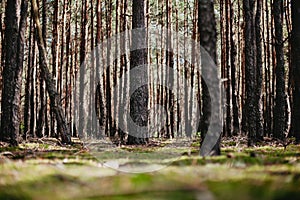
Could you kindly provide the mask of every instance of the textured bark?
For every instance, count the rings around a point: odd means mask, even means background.
[[[71,25],[72,21],[71,22],[72,10],[72,2],[68,0],[66,7],[66,50],[65,55],[66,55],[65,76],[65,114],[70,128],[72,131],[72,125],[70,124],[72,121],[72,98],[73,96],[72,91],[73,84],[72,86],[73,76],[73,61],[72,44],[72,40],[71,35],[72,29]]]
[[[53,22],[52,31],[52,42],[51,46],[52,62],[52,76],[55,80],[56,78],[56,76],[58,64],[58,16],[59,10],[58,6],[59,2],[58,0],[54,0],[53,5],[53,11],[52,24]],[[52,137],[56,137],[55,128],[55,115],[53,110],[51,107],[50,112],[50,121],[51,127],[50,134]],[[77,25],[77,20],[76,23]]]
[[[168,114],[167,112],[166,118],[166,122],[168,125],[166,128],[166,137],[170,139],[173,134],[174,136],[174,128],[173,130],[174,124],[174,114],[175,114],[173,110],[175,106],[171,106],[174,100],[173,97],[172,93],[167,89],[163,91],[165,91],[165,106],[166,110],[170,110]],[[172,85],[175,83],[169,83],[168,76],[169,72],[167,71],[171,68],[173,68],[174,63],[173,52],[168,50],[173,48],[172,47],[172,40],[171,35],[168,30],[166,34],[166,38],[168,38],[166,49],[167,49],[166,54],[166,65],[170,68],[167,68],[166,72],[166,76],[165,85],[172,84]],[[172,0],[167,0],[166,3],[166,25],[167,29],[172,31]],[[193,34],[195,35],[196,30],[195,32],[193,29]],[[195,27],[194,29],[196,29],[196,25]],[[190,76],[193,77],[193,75]]]
[[[34,114],[38,112],[36,112],[35,101],[35,95],[36,91],[35,87],[36,79],[35,72],[36,74],[36,54],[37,56],[36,47],[36,34],[35,30],[34,25],[33,25],[31,30],[33,34],[32,42],[33,46],[31,52],[31,57],[29,58],[31,61],[31,68],[32,68],[30,76],[30,114],[31,112],[30,119],[30,124],[29,133],[30,137],[35,137],[35,132],[34,132],[36,124],[36,114]],[[31,14],[33,17],[33,9],[31,9]]]
[[[100,79],[100,77],[96,77],[99,82],[96,89],[96,107],[97,115],[99,118],[99,123],[102,128],[105,124],[106,119],[105,110],[104,90],[103,83]],[[97,0],[97,8],[96,12],[97,22],[96,41],[96,45],[99,45],[103,38],[102,25],[102,17],[101,4],[101,0]],[[96,59],[96,70],[98,70],[96,73],[96,75],[100,74],[99,69],[100,63],[100,59],[98,58],[101,58],[100,51],[96,51],[97,55],[95,56],[99,59]]]
[[[245,55],[245,79],[246,101],[243,112],[246,114],[246,119],[247,123],[246,128],[242,128],[247,131],[248,137],[248,145],[250,146],[256,143],[256,128],[255,97],[255,65],[254,67],[255,61],[254,49],[253,40],[256,38],[253,38],[254,25],[253,22],[253,12],[254,0],[244,0],[243,3],[244,12],[245,28],[244,41],[245,39],[245,49],[244,47]]]
[[[126,75],[124,75],[126,72],[128,67],[127,66],[127,58],[125,54],[121,55],[120,63],[121,67],[120,72],[120,77],[121,77],[119,86],[119,93],[120,103],[127,105],[128,100],[127,96],[128,92],[128,79]],[[126,20],[127,4],[127,0],[122,0],[120,10],[121,8],[120,23],[120,32],[124,32],[126,29],[127,24]],[[127,123],[126,125],[127,119],[127,115],[123,112],[123,116],[119,116],[119,119],[123,121],[124,130],[118,130],[121,143],[125,143],[125,139],[126,133],[123,131],[127,130]],[[126,46],[126,41],[121,39],[120,43],[120,47],[123,52]],[[121,113],[121,107],[119,107],[119,113]]]
[[[140,86],[142,83],[147,82],[148,77],[148,73],[144,70],[140,70],[142,65],[146,64],[147,60],[147,49],[137,49],[130,52],[130,69],[137,68],[136,73],[130,75],[130,94],[132,94],[130,97],[130,115],[132,119],[136,125],[141,126],[147,126],[148,122],[148,96],[149,98],[148,90],[148,86],[144,85],[140,87],[136,90],[132,91],[135,85]],[[135,45],[142,46],[146,45],[146,31],[142,28],[145,28],[145,4],[144,0],[133,0],[132,5],[132,9],[133,14],[132,19],[132,29],[140,28],[138,35],[132,35],[132,40],[134,40]],[[137,132],[134,127],[130,127],[130,130],[127,143],[130,144],[142,144],[146,143],[146,138],[147,136]]]
[[[209,1],[199,1],[198,6],[198,25],[200,36],[200,44],[208,53],[211,57],[214,62],[217,63],[216,54],[216,44],[217,40],[216,29],[216,22],[214,14],[214,6],[213,1],[207,0]],[[211,99],[208,88],[206,84],[201,77],[202,93],[202,113],[200,125],[201,135],[202,140],[201,145],[208,131],[208,127],[210,124],[210,119],[212,114],[211,111]],[[220,155],[220,137],[210,154],[211,155]],[[221,116],[221,113],[213,113],[213,115]],[[216,76],[216,74],[211,74],[211,76]]]
[[[237,86],[236,75],[237,61],[236,63],[237,49],[235,39],[236,34],[235,30],[234,15],[234,8],[233,3],[230,3],[230,25],[231,23],[230,32],[230,40],[231,52],[230,50],[231,59],[230,57],[231,63],[231,75],[232,103],[233,131],[232,130],[233,135],[237,135],[239,132],[239,127],[240,127],[239,123],[238,96]]]
[[[82,2],[81,11],[81,17],[82,15],[81,22],[81,27],[80,46],[80,67],[79,71],[80,75],[80,88],[79,103],[78,101],[79,107],[79,117],[83,117],[84,115],[84,90],[88,88],[86,88],[85,79],[85,75],[86,71],[85,66],[81,64],[84,63],[85,59],[86,51],[87,23],[88,17],[87,12],[88,6],[87,1],[89,0],[85,0]],[[87,131],[85,126],[84,123],[79,123],[78,132],[79,136],[82,138],[86,138],[87,136]]]
[[[262,59],[262,46],[261,25],[261,18],[262,4],[262,0],[257,0],[257,6],[255,20],[255,26],[256,46],[256,96],[255,108],[256,118],[256,126],[257,138],[260,140],[264,139],[263,138],[263,130],[262,109],[262,70],[263,66]]]
[[[25,139],[26,140],[29,135],[30,129],[30,121],[31,115],[32,115],[30,111],[31,109],[30,101],[31,93],[31,84],[32,78],[31,80],[33,70],[32,66],[33,56],[32,57],[33,53],[32,50],[34,45],[33,44],[34,40],[33,39],[33,21],[34,20],[30,19],[29,34],[29,38],[28,57],[28,62],[26,75],[25,92],[24,114],[24,130],[23,139]]]
[[[105,84],[106,104],[106,131],[110,137],[114,137],[115,135],[114,129],[113,131],[112,128],[112,109],[111,84],[111,71],[110,67],[108,67],[106,68],[105,79]],[[112,1],[110,0],[106,0],[106,9],[107,11],[105,12],[106,26],[106,37],[110,38],[112,33]],[[111,47],[109,43],[107,46],[107,58],[106,56],[107,61],[110,61],[110,49]]]
[[[47,113],[45,97],[44,82],[42,73],[41,72],[39,76],[39,80],[40,102],[40,107],[38,116],[37,125],[36,135],[41,138],[45,136],[45,132],[44,134],[45,128],[45,120],[47,117]],[[43,0],[42,9],[42,33],[43,37],[44,45],[46,44],[47,22],[46,13],[47,11],[46,0]],[[39,63],[43,63],[41,61],[41,57],[39,57]]]
[[[63,143],[67,143],[65,144],[71,143],[71,140],[70,131],[67,125],[61,104],[60,100],[59,95],[55,86],[55,83],[50,72],[48,68],[47,59],[47,54],[44,45],[44,43],[41,25],[40,25],[38,9],[37,5],[36,0],[32,0],[33,11],[35,24],[36,24],[38,45],[41,59],[41,70],[44,77],[44,81],[46,82],[46,88],[48,92],[50,99],[50,105],[55,114],[56,120],[57,120],[58,130],[60,134]]]
[[[266,32],[266,39],[265,46],[266,44],[265,51],[265,55],[266,59],[265,61],[266,65],[265,70],[265,89],[266,93],[265,98],[266,104],[265,108],[264,125],[264,131],[266,136],[270,136],[272,128],[272,108],[271,104],[272,100],[271,87],[272,86],[271,81],[271,45],[268,43],[270,40],[272,29],[270,26],[270,22],[269,24],[268,22],[264,28]],[[265,0],[265,9],[266,21],[269,22],[270,18],[269,13],[269,1]]]
[[[225,39],[225,47],[226,60],[225,58],[226,65],[225,69],[226,71],[226,75],[227,81],[225,82],[226,84],[226,120],[225,131],[223,134],[227,136],[231,136],[232,124],[232,116],[231,111],[232,107],[231,100],[232,102],[231,89],[231,83],[232,85],[231,78],[231,69],[232,67],[230,62],[231,60],[231,54],[230,35],[230,28],[231,26],[229,12],[229,0],[226,0],[225,3],[225,34],[226,32]]]
[[[23,62],[24,54],[25,33],[26,25],[27,13],[28,1],[22,1],[21,10],[21,14],[19,17],[20,7],[17,0],[12,0],[7,2],[5,24],[6,27],[5,32],[5,41],[6,39],[5,48],[6,56],[5,65],[3,71],[3,84],[1,108],[2,108],[1,121],[1,129],[0,140],[9,142],[10,144],[14,146],[18,145],[18,138],[20,122],[20,106],[21,102],[20,99],[22,83]]]
[[[275,69],[276,79],[276,92],[274,112],[274,136],[275,138],[283,140],[284,139],[285,127],[285,71],[284,67],[283,36],[283,24],[282,18],[283,6],[282,1],[274,1],[273,4],[273,10],[275,29],[275,39],[276,61],[276,65]]]
[[[299,124],[300,118],[300,1],[296,0],[292,0],[292,44],[291,48],[292,52],[292,66],[293,73],[292,71],[293,77],[292,75],[293,89],[293,98],[292,117],[293,115],[292,123],[293,131],[292,135],[296,138],[296,142],[300,144],[300,122]]]

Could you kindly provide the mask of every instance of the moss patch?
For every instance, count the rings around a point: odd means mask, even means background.
[[[134,174],[123,173],[107,167],[103,164],[106,159],[111,159],[115,152],[103,152],[103,160],[94,157],[88,150],[79,144],[64,147],[49,143],[27,143],[16,148],[4,147],[0,148],[0,199],[202,199],[293,199],[300,195],[300,145],[291,145],[286,148],[282,147],[263,146],[255,148],[249,148],[229,145],[222,148],[222,156],[201,158],[198,154],[198,148],[195,144],[189,152],[185,149],[173,149],[179,157],[170,163],[170,158],[156,155],[152,157],[143,156],[138,160],[128,157],[124,160],[124,156],[140,153],[142,155],[151,152],[156,152],[159,146],[151,147],[128,147],[124,149],[126,154],[117,156],[113,158],[122,165],[130,165],[139,162],[143,164],[152,163],[157,160],[166,167],[158,171],[150,173]]]

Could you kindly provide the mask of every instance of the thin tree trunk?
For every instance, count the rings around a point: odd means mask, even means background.
[[[230,51],[231,59],[230,57],[231,63],[231,78],[232,100],[233,128],[233,132],[232,130],[233,135],[238,135],[239,131],[239,113],[238,108],[239,110],[238,103],[238,92],[236,86],[237,86],[236,81],[236,71],[237,65],[236,61],[237,51],[236,43],[234,39],[235,39],[236,32],[235,32],[234,13],[234,5],[232,1],[230,4],[230,25],[231,23],[230,30],[230,39],[231,53]]]
[[[106,126],[106,130],[108,134],[110,137],[114,137],[114,134],[112,130],[111,131],[112,125],[112,119],[111,98],[111,71],[110,67],[112,66],[110,66],[106,68],[105,78],[105,82],[106,102],[106,114],[107,116],[106,121],[107,119]],[[106,37],[109,38],[110,38],[111,34],[112,24],[112,16],[111,18],[112,12],[112,1],[110,0],[106,0],[106,9],[107,9],[105,14],[106,20]],[[110,61],[110,49],[111,47],[109,43],[107,46],[107,55],[106,60],[109,61]]]
[[[39,83],[40,83],[39,87],[40,95],[40,107],[38,116],[37,127],[36,135],[41,138],[45,135],[44,132],[45,124],[45,120],[47,112],[46,105],[45,97],[44,84],[43,75],[40,71],[39,79]],[[44,44],[44,46],[46,46],[47,28],[47,24],[46,11],[47,13],[46,4],[46,0],[43,0],[42,9],[42,32]],[[39,63],[43,63],[41,61],[41,55],[39,58]]]
[[[53,17],[52,35],[52,43],[51,47],[52,61],[52,76],[57,82],[56,77],[58,65],[58,22],[59,8],[58,6],[59,2],[58,0],[54,0],[54,4],[53,5],[54,9],[53,13]],[[54,112],[52,108],[50,108],[50,127],[51,125],[50,131],[50,135],[51,137],[55,137],[56,136],[55,129],[55,116]],[[57,84],[56,85],[57,87]]]
[[[83,96],[86,85],[85,84],[85,75],[86,71],[85,66],[82,66],[82,63],[84,63],[86,52],[86,48],[87,32],[87,26],[88,16],[87,14],[88,10],[87,0],[85,0],[82,2],[81,11],[81,24],[80,53],[80,67],[79,71],[80,75],[80,95],[78,105],[79,103],[79,117],[85,116],[84,115],[84,105],[83,100],[84,102],[84,96]],[[83,138],[86,138],[87,136],[87,131],[85,126],[83,123],[79,123],[78,132],[79,136]]]
[[[229,0],[226,0],[225,3],[225,49],[225,55],[226,68],[225,66],[226,74],[226,79],[227,81],[225,82],[226,88],[225,86],[226,94],[226,127],[224,135],[231,136],[232,125],[231,121],[232,123],[231,104],[232,97],[231,99],[231,72],[230,57],[231,53],[230,48],[231,50],[229,43],[230,45],[230,29],[231,23],[230,25],[229,6]]]
[[[25,94],[24,113],[24,130],[23,139],[27,140],[30,130],[30,119],[32,114],[31,113],[31,106],[30,102],[31,92],[31,87],[33,68],[33,64],[32,66],[33,60],[33,48],[35,41],[33,38],[34,36],[33,20],[31,15],[30,20],[29,30],[28,49],[28,60],[26,76],[25,90]]]
[[[255,110],[256,116],[256,124],[257,138],[260,140],[264,139],[263,138],[263,130],[262,109],[262,70],[263,66],[262,59],[262,50],[261,21],[262,0],[257,0],[257,6],[255,20],[256,50],[256,101],[255,105],[256,111]]]

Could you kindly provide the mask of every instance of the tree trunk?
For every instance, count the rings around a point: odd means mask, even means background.
[[[212,1],[199,1],[198,6],[198,25],[200,36],[200,44],[208,53],[211,57],[214,62],[217,63],[216,48],[217,37],[216,32],[216,22],[214,12],[214,5]],[[212,114],[211,111],[211,99],[208,88],[202,77],[201,77],[202,93],[202,112],[200,128],[201,132],[201,137],[202,139],[201,144],[202,144],[207,134],[210,123],[210,119]],[[209,155],[220,155],[220,137]],[[213,113],[213,115],[221,116],[221,113]],[[216,76],[218,74],[211,74],[212,76]],[[208,133],[211,134],[216,134],[214,133]],[[202,63],[202,58],[201,61]]]
[[[237,86],[236,81],[236,70],[237,66],[238,66],[236,61],[237,51],[236,43],[234,40],[236,34],[235,30],[234,15],[234,6],[232,2],[230,4],[230,25],[231,23],[230,30],[230,39],[231,53],[230,51],[231,58],[230,56],[231,64],[231,77],[232,97],[232,107],[233,127],[233,132],[232,130],[233,135],[238,135],[239,131],[239,123],[238,96],[238,92],[236,86]]]
[[[254,54],[253,33],[254,29],[253,18],[253,12],[254,0],[244,0],[243,3],[244,11],[245,29],[245,33],[244,37],[245,41],[245,49],[244,47],[245,55],[245,75],[246,81],[245,85],[246,93],[246,103],[243,111],[246,115],[246,128],[243,129],[247,131],[248,137],[248,145],[251,146],[256,142],[256,124],[255,101],[255,69],[254,64],[255,66]]]
[[[262,0],[258,0],[257,3],[257,7],[256,12],[255,21],[256,51],[256,100],[255,104],[256,122],[256,126],[257,138],[262,141],[263,137],[262,110],[262,70],[263,66],[262,59],[262,50],[261,21]]]
[[[56,79],[56,75],[58,63],[58,20],[59,10],[58,6],[59,2],[58,0],[54,0],[53,5],[53,9],[54,9],[53,13],[53,17],[52,22],[53,23],[52,28],[52,43],[51,47],[52,61],[52,78]],[[55,137],[56,133],[55,132],[55,115],[53,110],[51,107],[50,112],[50,125],[51,127],[50,132],[50,136]],[[75,36],[77,36],[76,34]],[[77,22],[76,23],[77,25]]]
[[[147,71],[141,68],[145,68],[143,66],[147,61],[147,49],[137,49],[130,52],[130,67],[131,71],[135,68],[134,74],[130,73],[130,94],[132,94],[130,97],[130,115],[133,121],[136,125],[140,127],[147,126],[148,122],[148,86],[141,83],[147,83],[148,75]],[[133,0],[132,5],[133,12],[132,21],[132,29],[139,29],[137,34],[132,34],[132,41],[134,41],[134,46],[145,46],[146,44],[145,18],[145,9],[144,0]],[[146,140],[145,139],[147,136],[135,129],[135,127],[129,127],[129,134],[127,144],[145,144]],[[139,87],[135,90],[132,90],[137,86]]]
[[[45,121],[47,113],[45,97],[44,84],[43,75],[40,71],[39,79],[40,101],[40,107],[38,116],[37,127],[36,135],[41,138],[44,137],[45,133],[44,134],[45,128]],[[46,45],[47,21],[46,13],[47,11],[46,0],[43,0],[42,8],[42,33],[43,37],[44,45]],[[40,59],[39,62],[41,65],[41,56],[38,58]]]
[[[293,73],[292,71],[293,77],[292,75],[293,89],[293,99],[292,116],[294,116],[292,120],[293,133],[290,135],[292,135],[296,138],[296,142],[300,144],[300,122],[299,124],[300,118],[300,1],[298,0],[292,0],[292,44],[291,48],[292,54],[292,62],[293,68],[292,66]]]
[[[276,61],[276,65],[275,69],[276,77],[276,92],[274,112],[274,137],[278,139],[283,140],[284,139],[285,127],[285,71],[284,66],[283,37],[283,23],[282,18],[283,6],[282,1],[277,1],[275,0],[273,3],[273,10],[275,29],[275,39]]]
[[[14,146],[18,145],[18,140],[20,121],[20,106],[21,102],[20,99],[22,84],[23,61],[24,55],[25,31],[26,30],[27,14],[28,1],[22,0],[20,22],[18,18],[18,14],[20,11],[20,6],[17,0],[11,0],[7,2],[5,24],[6,28],[5,31],[5,38],[6,42],[5,47],[6,57],[5,64],[3,72],[3,81],[2,100],[1,131],[0,140],[8,142]]]
[[[71,141],[70,130],[68,129],[61,104],[61,102],[55,86],[55,83],[50,72],[48,68],[47,59],[47,54],[44,45],[42,30],[39,19],[38,7],[36,1],[37,0],[32,0],[33,11],[35,24],[36,24],[37,31],[37,35],[39,51],[41,58],[41,70],[44,77],[44,81],[46,82],[46,88],[48,92],[50,99],[50,106],[54,112],[57,122],[59,132],[63,143],[69,144]]]
[[[23,139],[25,139],[26,140],[29,135],[30,129],[30,121],[31,115],[32,115],[30,111],[31,111],[30,99],[31,95],[31,83],[32,79],[31,79],[33,71],[32,62],[33,64],[33,52],[32,50],[34,45],[32,44],[36,41],[33,40],[34,34],[33,22],[32,18],[30,19],[29,34],[29,38],[28,57],[28,62],[26,75],[25,92],[24,114],[24,130]]]

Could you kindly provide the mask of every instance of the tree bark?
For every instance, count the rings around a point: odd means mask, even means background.
[[[44,41],[41,27],[39,17],[38,8],[36,0],[32,0],[33,11],[35,24],[36,24],[38,45],[41,58],[41,70],[44,77],[44,79],[46,83],[46,88],[48,92],[50,99],[50,106],[54,112],[57,121],[58,129],[59,132],[63,143],[70,144],[71,142],[70,130],[68,129],[66,121],[61,104],[60,100],[59,95],[55,86],[55,83],[50,72],[48,68],[47,59],[47,54],[44,45]]]
[[[5,32],[5,41],[6,39],[5,47],[6,57],[5,64],[3,72],[3,85],[1,107],[2,107],[1,122],[1,129],[0,140],[8,142],[14,146],[18,145],[18,140],[20,121],[20,106],[21,102],[20,98],[22,85],[22,80],[23,64],[24,52],[25,34],[27,18],[27,13],[28,1],[24,0],[21,5],[21,15],[19,19],[20,6],[17,0],[11,0],[7,2],[5,23],[6,27]]]
[[[216,22],[214,12],[214,5],[213,1],[199,1],[198,6],[198,25],[200,36],[200,44],[208,53],[211,57],[214,62],[217,63],[216,48],[217,37],[216,32]],[[208,128],[210,124],[210,119],[212,114],[211,112],[211,99],[208,88],[203,78],[201,78],[202,94],[202,113],[200,125],[201,135],[201,146],[208,132]],[[220,137],[209,155],[220,155]],[[222,114],[220,113],[212,113],[219,116]],[[216,76],[218,74],[211,74],[212,76]],[[214,134],[213,132],[209,134]],[[202,63],[202,58],[201,61]]]
[[[261,18],[262,4],[262,0],[257,0],[257,7],[256,12],[255,21],[256,51],[256,100],[255,104],[256,122],[256,126],[257,138],[260,140],[264,139],[263,138],[263,130],[262,109],[262,70],[263,66],[262,59],[262,46],[261,25]]]
[[[40,107],[38,116],[37,125],[36,135],[41,138],[45,136],[45,121],[47,116],[46,101],[45,97],[46,95],[44,89],[44,82],[43,75],[40,71],[39,80],[39,84],[40,98]],[[43,37],[44,45],[46,45],[47,23],[47,17],[46,13],[47,11],[46,0],[43,0],[42,3],[42,33]],[[41,61],[41,55],[39,59],[39,63],[43,63]]]
[[[296,0],[292,0],[292,43],[291,47],[292,55],[292,67],[293,73],[292,71],[293,77],[292,75],[293,91],[293,96],[292,117],[293,115],[292,123],[293,131],[292,135],[296,138],[296,142],[300,144],[300,122],[299,124],[300,118],[300,1]]]
[[[230,39],[231,53],[230,51],[231,59],[230,57],[231,63],[231,77],[232,97],[232,107],[233,127],[233,132],[232,130],[233,135],[238,135],[240,126],[239,127],[239,123],[238,96],[237,98],[238,94],[236,80],[236,70],[237,66],[238,66],[236,61],[237,51],[236,43],[234,39],[235,39],[236,31],[235,33],[234,13],[234,6],[232,2],[230,2],[230,25],[231,23],[230,30]]]
[[[245,55],[245,77],[246,101],[243,112],[245,112],[246,116],[246,127],[242,129],[247,131],[248,137],[248,145],[251,146],[257,141],[256,134],[256,128],[255,97],[255,66],[254,68],[255,62],[254,48],[253,39],[254,41],[253,34],[254,29],[253,18],[253,12],[254,0],[244,0],[243,3],[244,12],[245,28],[244,41],[245,39],[245,49],[244,47]]]
[[[143,70],[144,65],[147,61],[147,49],[137,49],[130,52],[130,70],[136,68],[135,74],[130,74],[130,94],[132,94],[130,97],[130,115],[134,123],[138,126],[147,126],[148,122],[148,96],[149,98],[148,89],[148,85],[140,85],[143,83],[147,82],[148,76],[147,71]],[[144,0],[133,0],[132,5],[133,12],[132,21],[132,29],[139,29],[138,34],[132,34],[132,40],[135,46],[142,46],[146,45],[146,41],[145,20],[145,4]],[[147,136],[143,134],[138,132],[134,127],[129,127],[130,130],[128,138],[127,144],[145,144]],[[135,85],[142,86],[134,91],[132,91]]]
[[[275,39],[276,61],[276,65],[275,69],[276,79],[276,92],[274,112],[274,123],[273,121],[274,127],[274,137],[278,139],[283,140],[284,139],[285,127],[285,74],[284,63],[283,40],[283,23],[282,16],[283,8],[282,1],[277,1],[275,0],[273,3],[273,10],[275,29]]]

